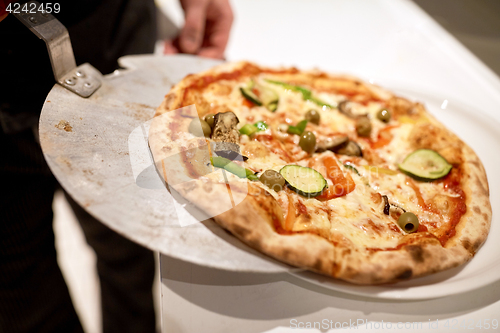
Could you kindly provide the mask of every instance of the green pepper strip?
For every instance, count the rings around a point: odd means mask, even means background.
[[[253,124],[246,124],[239,130],[240,134],[244,134],[250,136],[254,134],[255,132],[260,131],[264,131],[268,129],[268,125],[263,121],[260,121],[256,123],[252,125]]]
[[[259,179],[252,171],[246,168],[245,167],[246,177],[246,178],[252,181],[258,181]]]
[[[244,134],[250,136],[259,130],[257,127],[251,124],[246,124],[238,131],[242,134]]]
[[[301,93],[304,100],[308,100],[320,106],[325,106],[330,108],[334,107],[330,105],[313,96],[311,91],[305,88],[298,86],[279,81],[271,80],[266,79],[266,81],[273,84],[280,85],[287,89]]]
[[[308,121],[308,120],[303,120],[296,125],[298,126],[289,126],[287,132],[287,133],[292,134],[302,135],[307,125]]]
[[[263,121],[260,121],[256,123],[253,125],[256,127],[261,131],[264,131],[268,129],[268,125]]]
[[[252,171],[237,164],[226,158],[218,156],[210,157],[211,163],[214,167],[222,168],[227,171],[236,175],[241,178],[246,178],[252,181],[258,180],[258,177],[254,175]]]

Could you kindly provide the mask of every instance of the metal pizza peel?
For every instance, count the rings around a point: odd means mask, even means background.
[[[21,21],[46,42],[57,82],[48,95],[42,109],[39,126],[40,143],[49,167],[64,189],[86,210],[109,227],[128,238],[150,249],[175,258],[210,267],[235,271],[276,273],[290,270],[289,266],[280,263],[250,248],[222,229],[211,219],[202,220],[194,205],[174,199],[155,169],[148,145],[148,127],[156,109],[172,86],[188,74],[205,70],[221,62],[188,55],[164,56],[160,57],[151,55],[127,56],[119,59],[119,65],[125,69],[103,76],[89,64],[76,66],[67,30],[51,15],[39,14],[18,15]]]

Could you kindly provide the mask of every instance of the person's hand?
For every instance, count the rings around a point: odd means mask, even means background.
[[[224,52],[229,38],[229,34],[233,19],[233,14],[228,0],[180,0],[180,2],[185,14],[185,23],[178,37],[173,40],[165,41],[164,54],[171,54],[180,52],[213,58],[223,58]]]

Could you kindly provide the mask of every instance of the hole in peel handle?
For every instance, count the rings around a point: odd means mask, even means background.
[[[44,10],[48,4],[41,5],[36,1],[30,1],[25,4],[29,10],[16,12],[11,13],[18,19],[38,37],[46,43],[55,79],[60,85],[84,98],[91,96],[102,85],[102,74],[96,69],[88,63],[83,64],[77,67],[68,31],[63,24],[47,11]]]

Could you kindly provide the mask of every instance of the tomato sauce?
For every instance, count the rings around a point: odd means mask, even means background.
[[[451,198],[450,203],[451,204],[449,208],[450,214],[449,229],[438,239],[444,247],[445,243],[456,234],[456,227],[467,210],[466,203],[465,205],[466,198],[465,194],[461,187],[460,181],[462,174],[460,168],[454,167],[450,173],[444,178],[442,182],[445,189],[449,189],[459,195],[457,196],[459,197]]]
[[[460,183],[461,172],[459,168],[454,168],[442,181],[444,188],[449,189],[460,196],[451,199],[450,216],[449,228],[442,236],[438,238],[442,245],[444,246],[448,240],[456,234],[456,226],[467,209],[465,202],[465,194],[461,188]],[[300,72],[295,68],[280,70],[263,70],[251,64],[248,64],[241,69],[227,73],[222,73],[214,75],[206,75],[195,81],[184,90],[183,103],[186,101],[187,93],[191,90],[197,90],[202,89],[215,82],[223,80],[237,80],[243,77],[257,75],[261,73],[278,74],[294,74]],[[270,135],[259,135],[256,139],[271,146],[272,151],[286,157],[289,162],[294,160],[282,145]],[[389,131],[399,125],[388,126],[381,131],[378,136],[377,141],[369,141],[371,148],[375,149],[383,147],[391,142],[393,136]],[[355,100],[360,93],[355,90],[325,89],[318,89],[321,91],[332,92],[345,95]],[[277,234],[288,235],[299,233],[287,230],[282,227],[279,219],[273,215],[272,222]],[[415,190],[419,204],[422,208],[431,211],[435,210],[426,204],[418,188],[411,179],[408,184]],[[356,102],[366,105],[370,102],[384,102],[373,95],[368,99],[364,94],[364,98]],[[172,132],[172,141],[177,137],[175,133],[179,128],[175,121],[168,125]],[[399,244],[397,247],[389,249],[367,248],[368,251],[393,250],[397,250],[408,244]],[[189,167],[189,163],[185,163],[186,168],[191,175],[196,175],[195,169]],[[428,230],[425,225],[420,224],[417,232],[427,232]],[[245,99],[242,104],[252,108],[253,104]],[[299,205],[299,211],[303,214],[302,210],[307,209],[303,204]],[[183,160],[186,159],[185,152],[182,152]],[[293,221],[295,218],[295,212],[293,208]],[[431,237],[430,234],[424,237]]]

